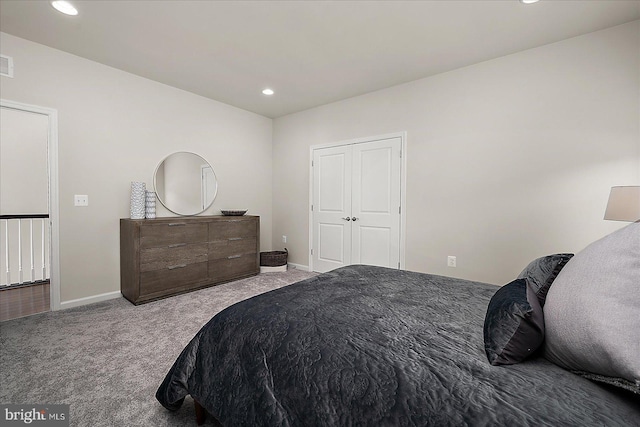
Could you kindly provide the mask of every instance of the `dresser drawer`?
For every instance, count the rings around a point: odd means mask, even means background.
[[[149,225],[144,225],[140,227],[140,247],[145,248],[161,246],[167,246],[172,244],[187,243],[194,243],[207,242],[208,232],[208,224],[204,223],[188,223],[177,220],[174,222]]]
[[[177,266],[206,262],[208,258],[207,254],[208,250],[206,243],[195,244],[177,243],[164,246],[141,249],[140,254],[140,271],[142,272],[174,268]]]
[[[257,254],[253,253],[254,254],[232,255],[225,258],[212,260],[209,261],[208,271],[210,279],[217,281],[222,280],[226,280],[248,275],[257,274],[259,270]]]
[[[257,222],[252,218],[247,219],[231,219],[218,221],[209,225],[209,241],[225,240],[230,238],[257,237]]]
[[[144,272],[140,272],[140,295],[142,296],[162,291],[174,289],[176,290],[181,287],[192,286],[199,282],[203,282],[207,280],[207,261],[193,264],[183,264],[163,269]]]
[[[208,260],[225,259],[233,255],[252,254],[256,255],[258,251],[257,246],[257,239],[254,237],[245,238],[239,237],[209,242],[208,253]]]

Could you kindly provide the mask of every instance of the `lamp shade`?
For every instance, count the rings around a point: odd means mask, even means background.
[[[611,188],[610,194],[604,217],[605,220],[613,220],[634,222],[640,219],[640,186],[617,186]]]

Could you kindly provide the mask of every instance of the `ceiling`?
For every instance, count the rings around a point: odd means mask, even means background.
[[[544,0],[527,6],[516,0],[398,1],[214,1],[161,0],[123,1],[71,0],[80,13],[74,17],[63,15],[53,9],[48,1],[0,0],[0,31],[71,53],[113,67],[272,118],[403,83],[582,34],[640,19],[640,1],[592,0]],[[273,96],[261,95],[266,86],[276,91]]]

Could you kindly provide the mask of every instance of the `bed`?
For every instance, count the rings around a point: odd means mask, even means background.
[[[167,374],[156,394],[160,403],[169,410],[177,410],[188,394],[223,426],[397,426],[594,425],[623,426],[640,425],[640,395],[622,388],[589,380],[549,362],[539,350],[520,363],[498,366],[488,363],[483,333],[488,306],[499,286],[434,275],[369,266],[356,265],[338,269],[252,298],[229,307],[212,318],[184,349]]]

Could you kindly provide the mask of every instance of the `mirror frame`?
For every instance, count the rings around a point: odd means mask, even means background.
[[[158,163],[154,171],[153,180],[154,191],[156,195],[156,199],[169,211],[180,216],[196,216],[203,213],[212,206],[217,196],[218,188],[218,180],[215,171],[207,159],[196,153],[188,151],[177,151],[168,154]],[[194,213],[185,213],[177,212],[167,205],[158,194],[157,189],[157,174],[160,167],[168,158],[176,154],[191,154],[197,156],[211,168],[215,181],[215,187],[212,198],[208,206]],[[200,191],[202,192],[202,186]]]

